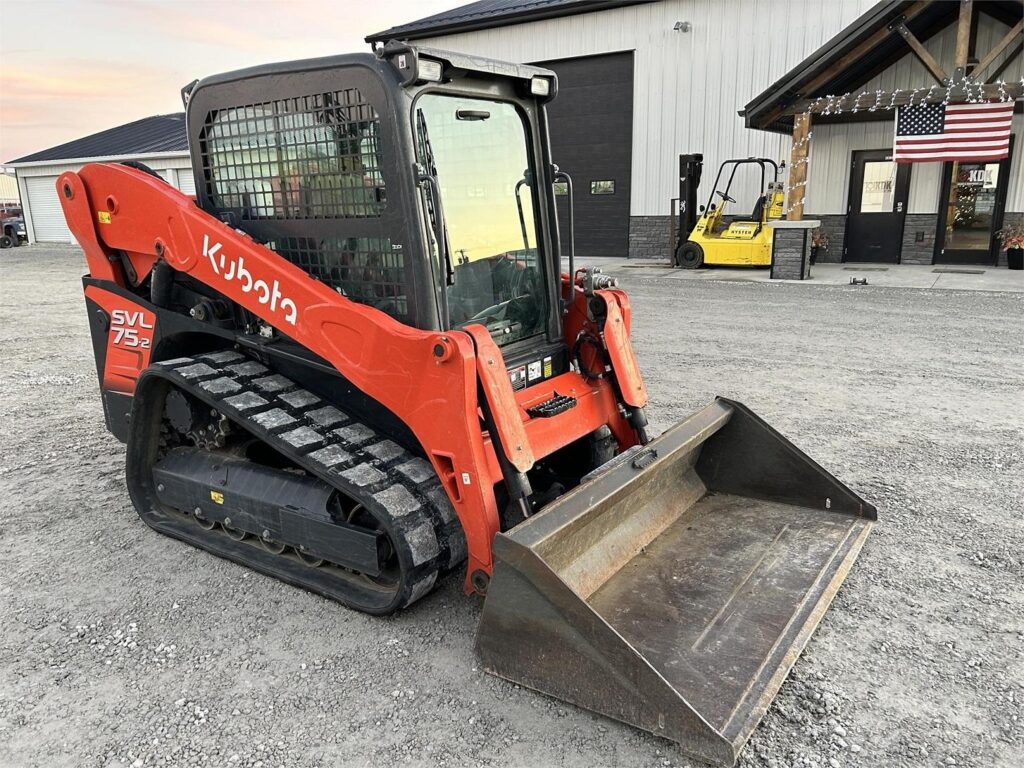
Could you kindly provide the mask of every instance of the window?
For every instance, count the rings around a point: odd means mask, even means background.
[[[989,251],[991,243],[1000,167],[1000,163],[961,162],[954,165],[953,189],[949,199],[944,248],[958,250]]]
[[[615,193],[615,180],[599,180],[597,181],[591,181],[590,192],[593,195],[610,195]]]
[[[329,238],[282,237],[267,243],[270,248],[351,300],[372,306],[400,320],[405,320],[408,313],[404,253],[386,238],[333,237]]]
[[[437,263],[437,274],[445,276],[449,324],[453,327],[476,323],[486,326],[496,344],[502,347],[544,332],[549,310],[546,284],[537,251],[538,231],[535,219],[534,174],[525,122],[513,103],[426,93],[417,100],[415,111],[418,157],[435,180],[440,190],[450,265]],[[427,209],[438,232],[437,211],[427,184]]]
[[[897,167],[894,161],[882,160],[884,161],[868,161],[864,163],[864,174],[862,183],[860,213],[893,213],[895,179]]]
[[[356,88],[348,89],[214,110],[208,114],[204,130],[204,169],[212,204],[218,210],[236,212],[241,219],[309,219],[380,216],[386,199],[378,139],[380,123],[377,113]]]
[[[554,194],[557,196],[568,196],[568,186],[567,182],[555,182],[553,185]]]

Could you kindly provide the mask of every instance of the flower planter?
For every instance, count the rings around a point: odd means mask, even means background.
[[[1006,250],[1007,258],[1007,263],[1008,269],[1015,270],[1024,270],[1024,249],[1017,247],[1019,248],[1010,248]]]

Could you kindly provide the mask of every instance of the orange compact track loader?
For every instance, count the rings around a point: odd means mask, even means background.
[[[152,529],[370,614],[389,614],[423,597],[450,571],[462,569],[466,592],[485,596],[477,648],[487,671],[678,742],[686,752],[723,765],[732,764],[845,577],[876,518],[875,510],[740,404],[721,398],[653,440],[646,429],[647,395],[630,342],[631,311],[627,296],[596,268],[562,271],[553,185],[572,181],[551,162],[545,104],[557,94],[557,78],[547,70],[390,42],[375,52],[270,65],[206,78],[183,89],[197,196],[193,200],[139,164],[95,164],[61,175],[56,186],[68,222],[89,262],[84,288],[107,426],[127,447],[127,486],[138,513]]]

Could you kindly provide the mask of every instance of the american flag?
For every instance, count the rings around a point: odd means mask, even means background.
[[[1012,101],[991,103],[939,104],[923,104],[898,107],[894,153],[896,163],[983,160],[1001,160],[1009,155],[1009,141],[1014,105]]]

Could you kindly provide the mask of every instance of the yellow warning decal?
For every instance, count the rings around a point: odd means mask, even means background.
[[[99,223],[103,224],[107,224],[111,223],[111,213],[107,211],[98,211],[97,216]]]
[[[212,490],[210,492],[210,497],[213,502],[220,505],[224,504],[224,494],[218,491]]]
[[[548,356],[543,359],[543,377],[547,378],[551,377],[553,368],[552,363],[552,357]]]

